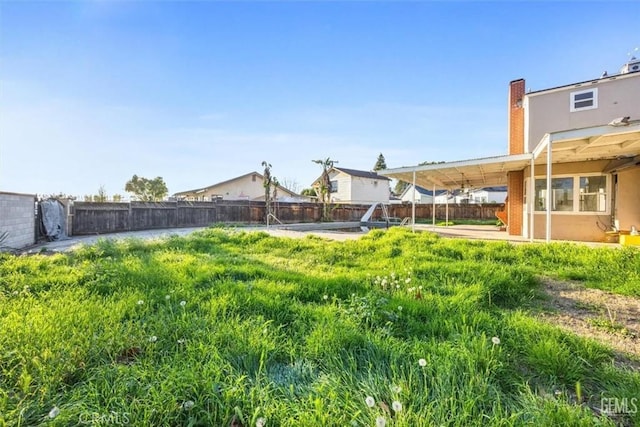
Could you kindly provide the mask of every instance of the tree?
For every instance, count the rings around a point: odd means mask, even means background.
[[[373,168],[373,171],[377,171],[376,172],[380,170],[387,169],[387,167],[385,159],[382,153],[380,153],[375,164]]]
[[[108,201],[108,198],[106,190],[104,186],[105,185],[101,185],[98,190],[97,194],[93,196],[93,201],[96,202],[103,203]]]
[[[162,200],[168,193],[168,189],[162,177],[157,177],[151,180],[140,176],[134,175],[125,185],[125,191],[133,194],[139,201],[155,201]]]
[[[394,189],[394,193],[396,196],[400,196],[410,184],[404,181],[398,180],[395,185]]]
[[[329,158],[322,160],[312,160],[313,162],[322,166],[323,170],[320,180],[319,185],[320,186],[314,187],[319,200],[323,203],[323,213],[322,218],[325,222],[330,220],[329,213],[330,193],[331,187],[331,183],[330,179],[329,172],[337,161],[334,161]]]
[[[263,185],[265,192],[265,221],[268,223],[269,216],[272,214],[271,203],[271,187],[273,183],[273,179],[271,173],[272,165],[264,160],[261,165],[264,167],[263,180]]]
[[[284,178],[280,185],[285,188],[294,193],[299,193],[300,187],[299,183],[294,179],[290,178]]]
[[[312,188],[305,188],[307,189],[303,189],[300,194],[304,196],[307,196],[316,197],[317,195],[316,191]]]

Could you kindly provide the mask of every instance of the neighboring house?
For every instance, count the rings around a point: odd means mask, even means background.
[[[329,172],[330,182],[331,180],[330,198],[332,203],[361,204],[366,204],[378,202],[389,203],[390,199],[390,179],[373,172],[363,171],[351,169],[333,167]],[[319,188],[321,176],[311,185],[315,189]]]
[[[508,234],[532,239],[598,241],[606,240],[605,231],[617,226],[623,231],[640,224],[640,106],[640,60],[633,58],[621,69],[619,74],[607,75],[591,80],[533,92],[525,90],[525,80],[511,81],[509,88],[509,133],[507,155],[438,164],[383,170],[381,174],[428,188],[455,190],[463,186],[482,187],[504,185],[508,186],[508,200],[506,206]]]
[[[225,181],[202,188],[175,193],[173,198],[192,201],[209,201],[218,199],[227,200],[240,200],[265,201],[265,189],[263,185],[263,175],[256,172],[250,172],[250,173]],[[281,186],[277,186],[277,200],[284,202],[293,202],[306,200],[307,199]]]
[[[455,203],[481,204],[482,203],[504,203],[507,196],[507,186],[501,186],[499,187],[490,187],[474,189],[470,189],[467,191],[463,191],[455,195]]]
[[[414,194],[414,186],[411,184],[405,187],[405,189],[400,196],[400,200],[403,202],[413,202],[415,193],[415,204],[430,204],[434,203],[432,190],[428,190],[422,187],[416,185]],[[436,203],[440,203],[438,196],[444,197],[446,193],[446,190],[435,191],[436,199]]]

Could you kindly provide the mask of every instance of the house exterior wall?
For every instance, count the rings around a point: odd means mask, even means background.
[[[504,203],[506,196],[506,192],[501,192],[482,190],[480,191],[475,191],[471,194],[473,198],[469,200],[469,203]]]
[[[605,215],[554,215],[552,212],[551,219],[551,239],[556,240],[591,241],[597,242],[605,240],[605,230],[601,229],[598,224],[605,227],[609,217]],[[534,239],[545,239],[546,233],[546,216],[537,214],[535,216]]]
[[[370,179],[359,177],[352,177],[352,193],[351,201],[355,203],[367,203],[382,202],[387,203],[389,202],[390,192],[389,181],[385,179]]]
[[[563,212],[551,211],[551,239],[556,240],[597,241],[605,241],[605,231],[611,229],[611,207],[612,179],[611,175],[607,174],[608,182],[607,186],[606,203],[607,208],[605,212]],[[610,164],[610,160],[596,160],[598,161],[552,164],[552,177],[565,176],[579,176],[583,174],[594,174],[601,173]],[[534,211],[534,238],[543,240],[546,236],[546,211]],[[534,175],[536,179],[546,178],[546,165],[535,165],[534,170]],[[528,166],[524,171],[524,177],[528,178],[531,170]],[[526,221],[530,221],[531,217],[527,216]],[[575,193],[573,197],[578,197]]]
[[[618,191],[616,197],[617,218],[618,218],[621,230],[629,230],[633,224],[640,230],[640,166],[634,168],[625,170],[618,172]]]
[[[536,147],[546,133],[575,129],[593,126],[604,125],[619,117],[628,116],[635,118],[640,117],[640,72],[613,76],[607,78],[556,89],[526,95],[524,100],[526,119],[525,147],[529,153]],[[592,89],[597,87],[597,108],[572,112],[570,110],[571,99],[570,94],[577,91]]]
[[[222,200],[251,200],[263,196],[265,190],[262,181],[258,175],[251,175],[242,177],[231,182],[223,183],[212,188],[207,191],[209,196],[218,195],[222,196]]]
[[[422,204],[429,204],[433,203],[433,197],[430,195],[422,194],[415,190],[415,203]],[[409,203],[413,202],[413,198],[414,192],[411,184],[402,195],[400,199],[403,202],[409,202]]]
[[[331,193],[331,201],[339,203],[351,203],[355,204],[381,202],[388,203],[390,194],[389,187],[389,181],[385,179],[372,179],[349,175],[343,172],[336,172],[329,176],[332,181],[337,181],[338,187],[337,192]]]
[[[31,195],[11,193],[0,193],[0,233],[8,232],[7,239],[0,243],[0,248],[4,247],[12,249],[20,249],[35,244],[35,196]]]
[[[221,198],[224,200],[253,200],[257,199],[264,200],[264,193],[263,180],[261,176],[256,174],[249,174],[238,178],[212,186],[202,192],[180,193],[180,196],[188,200],[203,201],[208,201],[214,198]],[[292,193],[286,191],[279,187],[278,192],[278,201],[292,197]]]
[[[348,203],[351,199],[352,192],[351,185],[351,176],[342,172],[334,171],[330,175],[331,181],[337,181],[337,191],[332,193],[331,194],[331,200],[335,202],[339,202]]]

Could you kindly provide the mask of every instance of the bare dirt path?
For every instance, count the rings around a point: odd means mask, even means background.
[[[635,369],[640,369],[640,299],[628,296],[614,294],[596,289],[586,288],[581,284],[560,281],[544,277],[543,281],[545,293],[549,296],[549,300],[545,302],[546,311],[540,314],[541,318],[562,328],[581,336],[594,339],[611,347],[617,351],[617,361]]]

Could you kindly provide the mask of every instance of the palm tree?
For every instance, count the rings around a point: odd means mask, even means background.
[[[329,158],[327,158],[323,160],[312,160],[313,162],[322,166],[323,170],[320,180],[320,184],[318,188],[316,188],[316,193],[318,197],[323,203],[323,210],[322,221],[329,221],[329,209],[330,195],[331,183],[330,179],[329,172],[337,161],[334,161]]]

